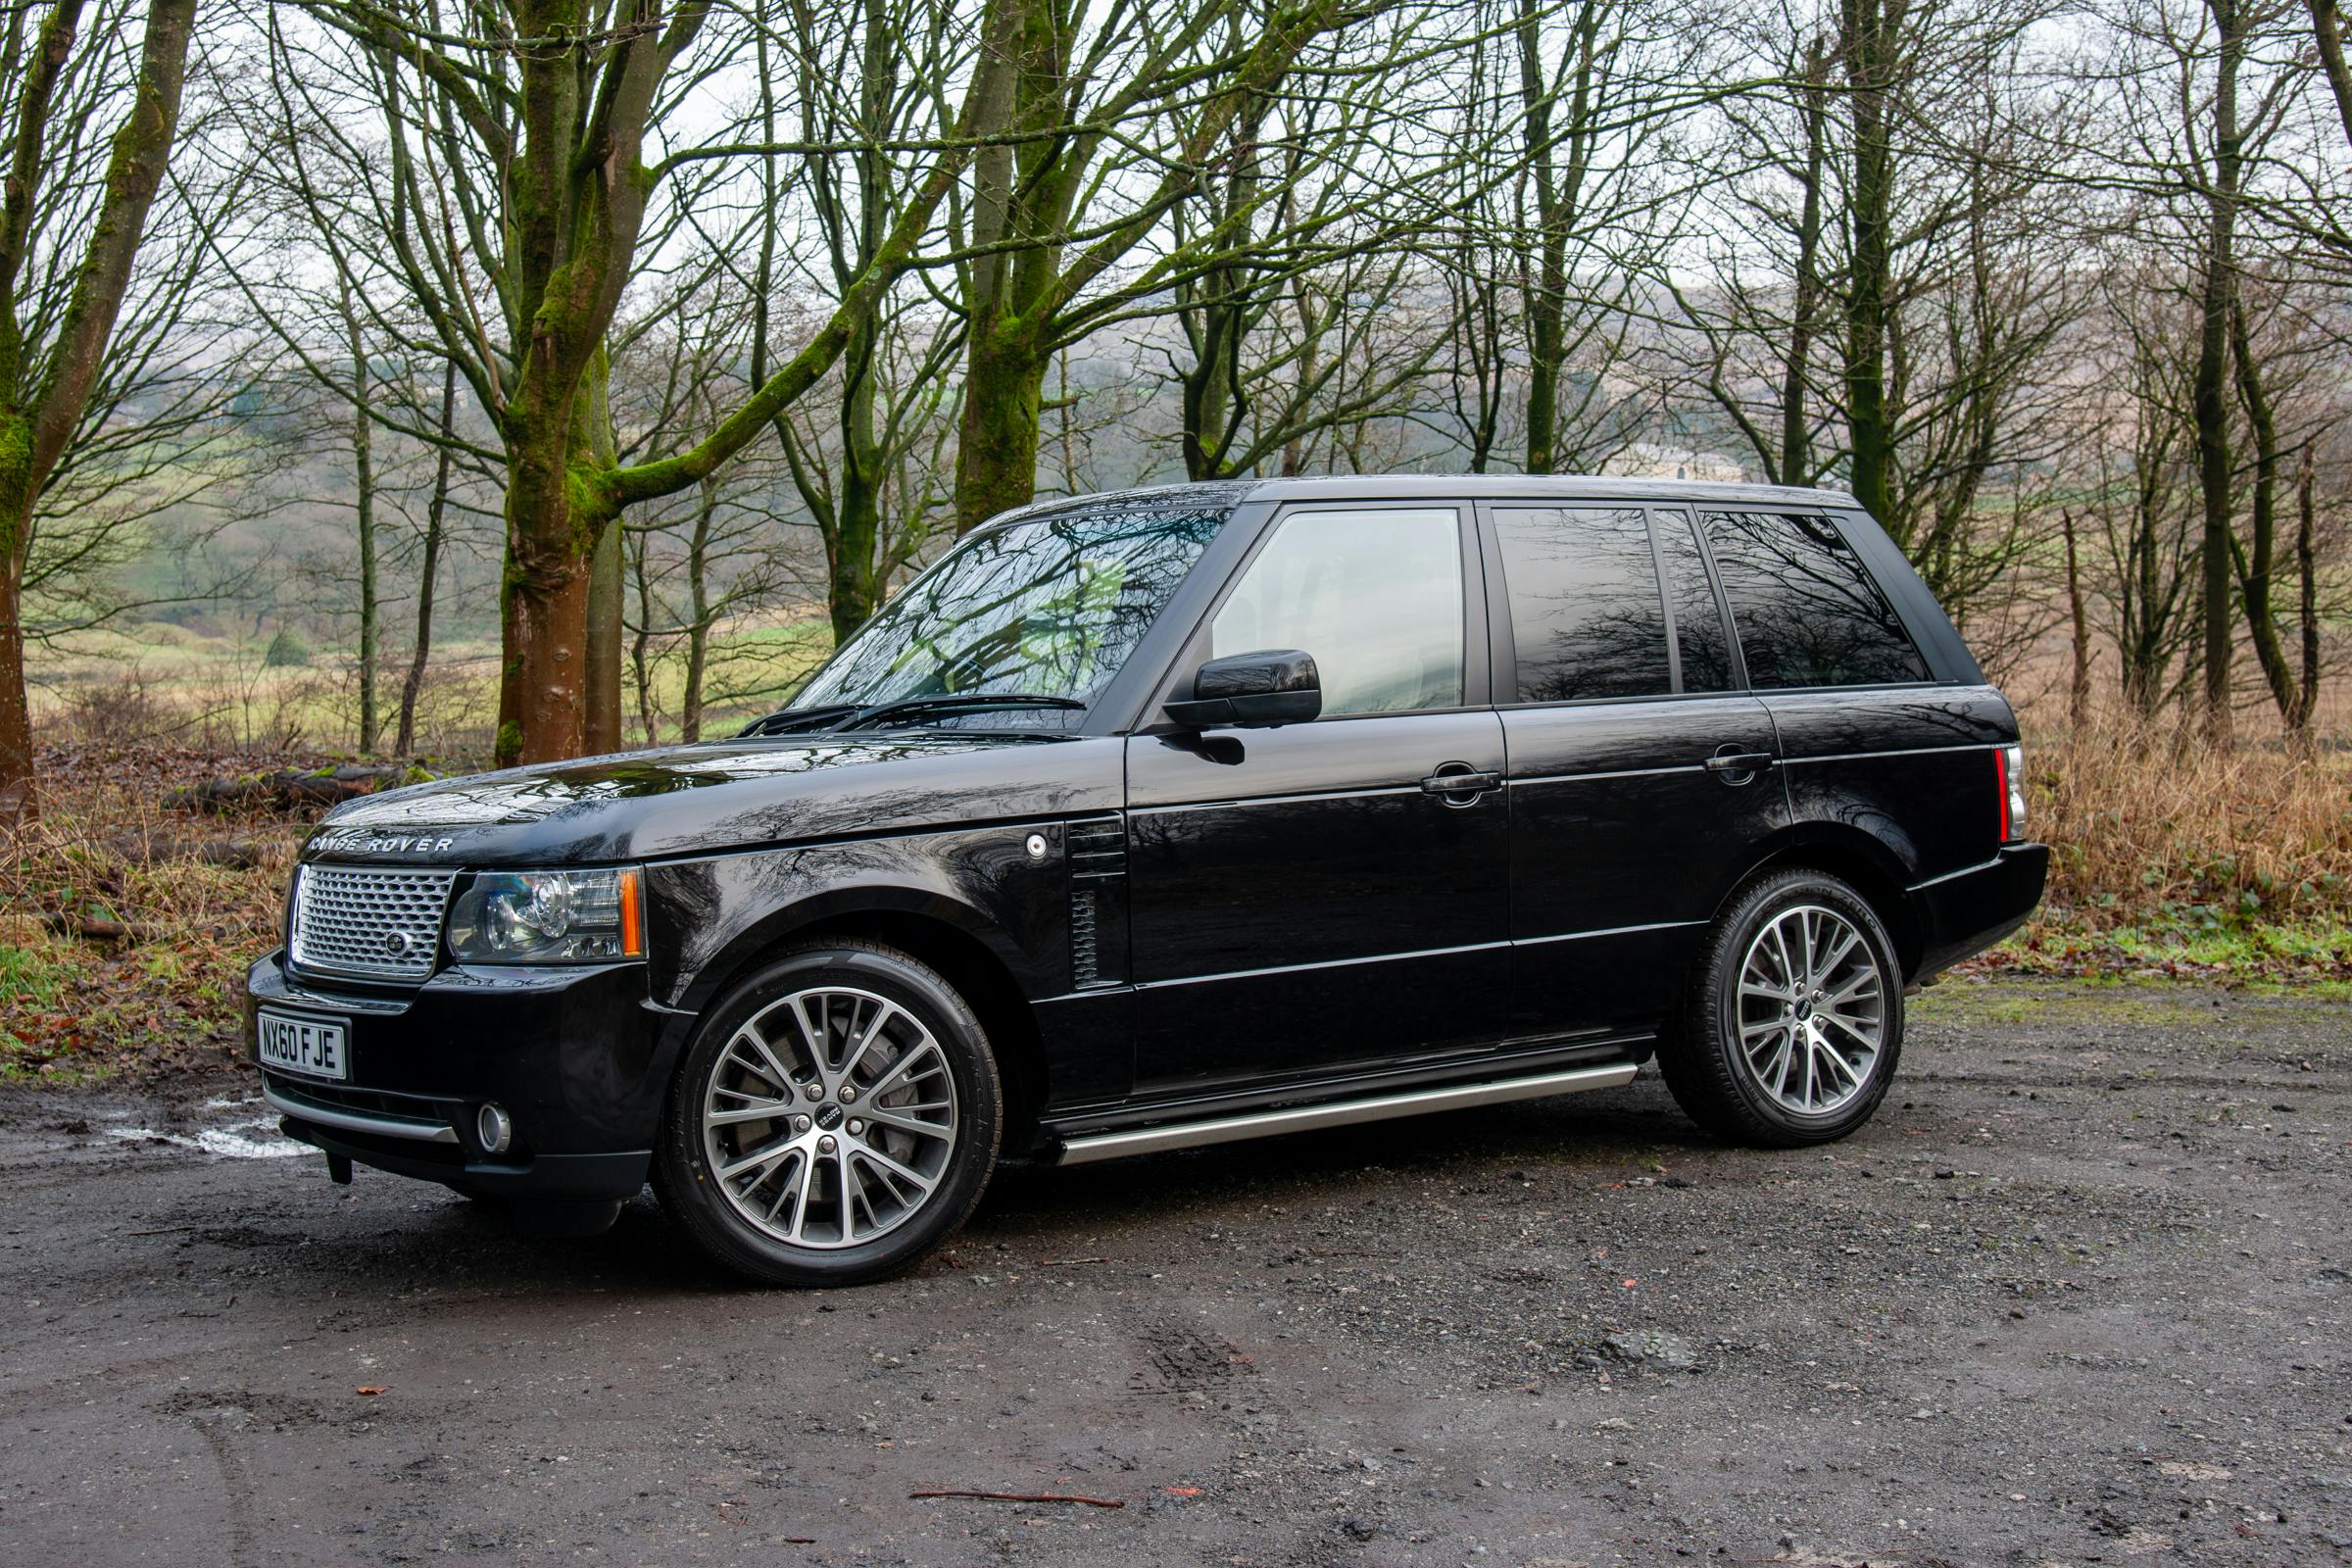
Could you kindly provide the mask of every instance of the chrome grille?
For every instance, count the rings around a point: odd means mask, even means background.
[[[292,919],[291,954],[296,965],[386,979],[425,979],[435,968],[443,913],[456,873],[448,870],[400,870],[308,865],[302,868]]]

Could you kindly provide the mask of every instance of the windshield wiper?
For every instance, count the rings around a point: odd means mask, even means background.
[[[860,704],[826,704],[802,710],[784,709],[754,720],[737,733],[737,738],[784,734],[806,729],[830,727],[834,722],[853,716],[860,710]]]
[[[843,703],[778,710],[751,722],[738,732],[737,739],[808,732],[836,732],[870,726],[877,721],[928,713],[1005,711],[1044,709],[1085,710],[1086,702],[1052,695],[971,693],[920,695],[868,705]]]
[[[966,712],[1007,711],[1046,709],[1083,711],[1089,706],[1084,702],[1057,696],[1035,694],[997,694],[972,692],[912,697],[877,704],[858,710],[826,728],[840,731],[867,727],[887,719]]]

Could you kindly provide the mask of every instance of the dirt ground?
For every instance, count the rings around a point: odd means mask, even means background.
[[[1690,1130],[1652,1074],[1613,1092],[1064,1171],[1006,1172],[952,1253],[900,1283],[828,1296],[744,1290],[701,1268],[647,1199],[596,1242],[524,1242],[454,1196],[368,1171],[338,1190],[316,1155],[280,1157],[260,1106],[215,1081],[209,1102],[20,1092],[0,1100],[0,1562],[1057,1563],[1350,1564],[2352,1562],[2352,1007],[2221,994],[1959,981],[1922,1000],[1898,1088],[1872,1126],[1844,1146],[1787,1154],[1724,1150]],[[941,1489],[1089,1495],[1119,1506],[909,1496]]]

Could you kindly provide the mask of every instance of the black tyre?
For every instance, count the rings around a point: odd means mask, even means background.
[[[1903,1029],[1902,976],[1884,925],[1868,901],[1846,883],[1819,870],[1793,869],[1764,874],[1742,889],[1709,934],[1683,1005],[1660,1044],[1660,1068],[1675,1099],[1699,1126],[1732,1141],[1771,1147],[1793,1147],[1833,1141],[1850,1134],[1873,1115],[1898,1064]]]
[[[866,1283],[904,1271],[946,1241],[968,1218],[994,1168],[1004,1117],[999,1076],[983,1029],[969,1006],[941,975],[904,952],[847,940],[789,952],[729,991],[705,1016],[674,1079],[655,1154],[653,1179],[658,1199],[699,1246],[725,1267],[768,1284],[823,1287]]]

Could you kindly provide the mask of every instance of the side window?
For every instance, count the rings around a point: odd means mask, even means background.
[[[1211,623],[1211,658],[1271,649],[1301,649],[1314,658],[1319,668],[1326,716],[1459,707],[1464,697],[1463,577],[1458,514],[1449,509],[1300,513],[1285,517]]]
[[[1546,703],[1668,694],[1673,687],[1665,614],[1644,514],[1639,509],[1498,508],[1492,514],[1508,583],[1521,703]]]
[[[1684,692],[1717,692],[1731,690],[1734,683],[1728,633],[1690,515],[1679,511],[1662,510],[1652,514],[1668,602],[1672,607],[1682,685]]]
[[[1760,689],[1839,686],[1925,680],[1930,674],[1894,610],[1830,518],[1821,515],[1757,513],[1709,513],[1703,523],[1739,634],[1751,687]]]

